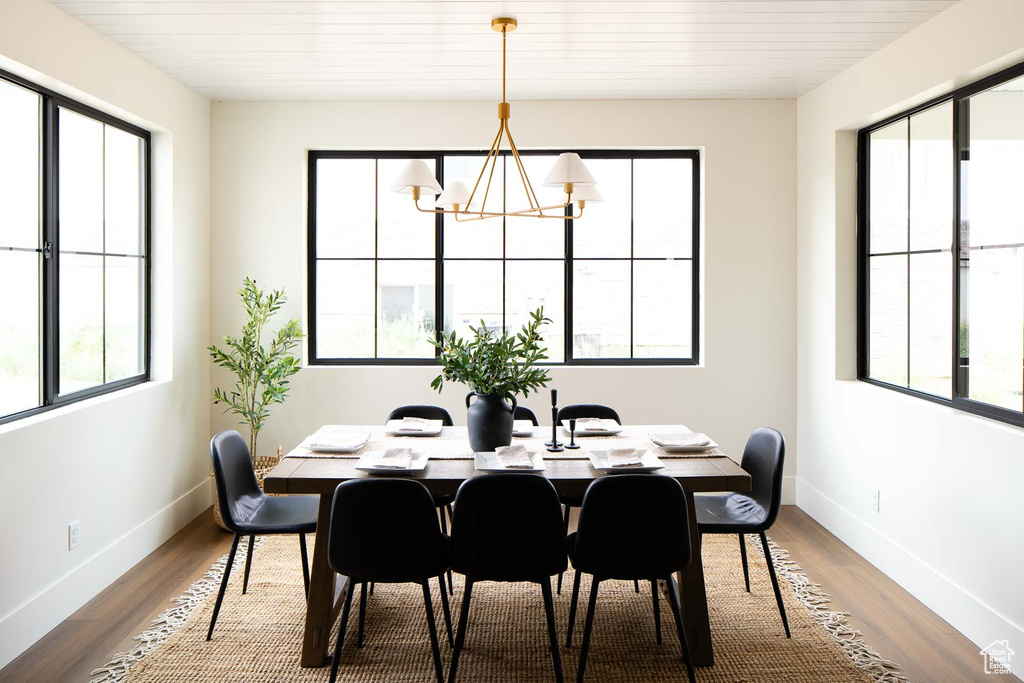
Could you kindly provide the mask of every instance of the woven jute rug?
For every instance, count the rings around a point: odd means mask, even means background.
[[[240,547],[212,642],[204,640],[226,558],[222,559],[146,631],[138,636],[138,646],[93,673],[93,681],[180,682],[327,681],[330,668],[304,669],[298,665],[304,613],[299,554],[295,537],[268,537],[257,540],[248,594],[241,595],[244,540]],[[748,539],[752,593],[745,593],[737,537],[705,537],[703,554],[716,665],[696,670],[698,681],[760,681],[776,683],[802,681],[904,681],[896,665],[883,659],[846,624],[846,615],[827,609],[828,598],[775,544],[772,551],[780,576],[792,638],[785,637],[763,556],[754,536]],[[541,592],[537,585],[483,583],[475,587],[466,646],[459,665],[459,681],[553,681]],[[650,584],[635,593],[632,582],[602,582],[586,674],[590,681],[682,681],[686,675],[667,598],[660,596],[663,644],[656,645]],[[355,647],[359,596],[355,596],[338,680],[365,682],[435,680],[420,586],[378,585],[374,595],[368,598],[364,647]],[[584,575],[573,647],[564,647],[573,575],[571,568],[564,578],[562,594],[554,599],[565,680],[575,679],[590,579]],[[445,668],[452,654],[443,635],[443,621],[436,579],[431,585]],[[457,623],[462,584],[457,574],[451,612]]]

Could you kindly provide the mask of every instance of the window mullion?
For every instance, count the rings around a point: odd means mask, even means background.
[[[59,344],[58,329],[58,263],[59,259],[58,210],[57,154],[58,126],[57,105],[52,97],[45,96],[43,107],[42,166],[42,230],[44,249],[42,268],[42,352],[41,357],[43,384],[42,397],[44,406],[55,404],[59,390],[58,381]]]

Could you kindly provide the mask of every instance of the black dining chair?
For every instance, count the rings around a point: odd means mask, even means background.
[[[514,413],[514,420],[528,420],[535,426],[539,425],[538,419],[535,413],[530,409],[523,406],[517,406]]]
[[[689,679],[693,683],[694,671],[680,611],[674,574],[687,566],[691,559],[689,522],[684,493],[679,481],[667,476],[644,474],[623,474],[596,479],[588,488],[582,502],[577,531],[567,538],[566,545],[575,573],[567,634],[567,646],[571,645],[572,632],[576,615],[581,574],[593,575],[578,668],[577,682],[583,682],[600,582],[608,580],[642,580],[650,582],[654,610],[656,641],[661,644],[658,580],[666,581],[668,595]]]
[[[562,682],[563,676],[555,623],[550,578],[566,569],[567,563],[560,517],[558,495],[550,481],[541,476],[527,473],[495,473],[475,477],[464,481],[458,490],[455,501],[456,519],[452,529],[450,567],[466,577],[459,623],[448,676],[449,683],[454,683],[468,625],[470,602],[475,584],[483,581],[540,583],[547,620],[549,643],[557,682]]]
[[[432,420],[440,420],[443,426],[455,426],[450,413],[442,407],[431,405],[405,405],[392,410],[387,418],[386,423],[392,420],[400,420],[406,417],[415,417]],[[454,499],[454,495],[434,495],[435,506],[442,509],[440,519],[442,532],[447,534],[449,522],[452,516],[452,510],[451,506]],[[448,572],[448,590],[450,594],[454,594],[454,590],[451,584],[451,573]],[[371,584],[371,593],[374,586]]]
[[[225,525],[234,536],[208,630],[207,641],[211,639],[225,593],[240,538],[248,535],[248,544],[242,592],[246,594],[256,535],[299,534],[305,594],[309,592],[309,570],[305,534],[316,532],[319,502],[316,496],[268,496],[263,493],[257,481],[246,442],[236,430],[226,430],[215,435],[211,442],[211,455],[220,512]]]
[[[760,539],[781,618],[787,638],[791,636],[782,596],[765,532],[775,523],[781,506],[785,441],[781,432],[771,428],[759,428],[753,432],[746,443],[740,466],[751,476],[751,493],[734,493],[695,496],[695,503],[698,529],[701,534],[738,534],[746,591],[750,592],[749,570],[746,553],[745,534],[758,534]]]
[[[562,424],[564,420],[587,418],[613,419],[621,425],[621,420],[617,412],[610,407],[599,404],[572,404],[559,409],[556,419],[558,424]],[[571,509],[580,507],[583,496],[575,496],[561,495],[560,499],[564,508],[564,516],[563,523],[565,535],[568,535]],[[560,596],[562,585],[562,574],[558,578],[556,591]],[[639,594],[639,583],[635,583],[635,591]]]
[[[369,582],[421,584],[437,682],[443,683],[444,678],[429,584],[430,579],[436,577],[441,585],[440,593],[449,643],[452,639],[450,611],[442,577],[447,568],[450,543],[448,536],[440,531],[432,497],[424,485],[412,479],[352,479],[339,485],[334,492],[328,541],[328,563],[334,571],[349,578],[331,669],[330,682],[336,680],[355,585]]]

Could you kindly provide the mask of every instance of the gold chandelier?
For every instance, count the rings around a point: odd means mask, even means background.
[[[564,203],[542,207],[527,174],[509,127],[510,105],[506,100],[505,74],[506,70],[506,35],[518,27],[515,18],[500,17],[491,20],[491,29],[502,34],[502,100],[498,105],[499,128],[471,191],[462,180],[450,181],[444,189],[422,159],[415,159],[408,162],[389,188],[395,192],[412,195],[416,209],[423,213],[452,214],[457,221],[468,221],[507,216],[566,219],[564,209],[571,206],[573,199],[578,203],[579,213],[567,217],[580,218],[587,201],[602,201],[594,179],[577,153],[561,153],[543,183],[544,187],[562,187],[566,196]],[[503,138],[507,140],[509,148],[530,207],[519,210],[500,212],[484,212]],[[422,194],[439,195],[433,208],[421,208],[418,202]],[[475,202],[486,174],[478,211]]]

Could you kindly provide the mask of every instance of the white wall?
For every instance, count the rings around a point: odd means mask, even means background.
[[[702,367],[556,368],[552,374],[562,402],[610,403],[629,422],[681,422],[711,435],[737,458],[752,428],[775,425],[791,439],[787,473],[795,473],[795,107],[793,101],[513,102],[511,125],[519,145],[537,148],[582,147],[694,147],[703,149],[705,187],[705,317]],[[286,288],[292,298],[284,315],[306,318],[306,153],[308,149],[477,149],[492,139],[497,125],[495,102],[416,103],[215,103],[213,107],[213,339],[238,331],[241,321],[236,292],[246,274],[269,286]],[[288,449],[323,423],[381,423],[391,408],[404,403],[437,402],[451,410],[458,424],[465,424],[464,388],[449,386],[439,398],[428,386],[437,369],[426,367],[311,367],[296,375],[291,400],[274,411],[262,440],[267,453],[278,443]],[[547,394],[525,402],[550,424]],[[213,408],[214,429],[232,427],[236,420]],[[218,372],[214,381],[226,382],[228,377]]]
[[[210,503],[207,445],[210,433],[209,363],[199,350],[209,335],[209,165],[210,103],[43,0],[2,0],[0,11],[0,67],[153,130],[153,340],[154,382],[0,427],[0,466],[4,479],[0,507],[0,668],[163,542]],[[81,522],[82,544],[69,553],[66,528],[73,519]]]
[[[1024,3],[1019,0],[965,0],[798,100],[798,436],[800,455],[796,503],[980,646],[1007,637],[1018,652],[1024,644],[1024,594],[1020,578],[1024,557],[1019,531],[1024,525],[1021,491],[1024,486],[1024,430],[855,381],[856,129],[1024,59]],[[870,490],[881,489],[881,513],[870,510]]]

